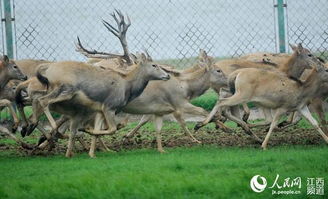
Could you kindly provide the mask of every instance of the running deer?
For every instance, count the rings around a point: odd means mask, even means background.
[[[255,62],[264,62],[276,64],[277,66],[285,63],[290,59],[291,55],[283,53],[278,54],[268,53],[254,53],[243,56],[239,59],[244,59],[249,60]],[[323,85],[322,83],[322,88],[320,89],[320,93],[321,93],[319,97],[314,99],[310,102],[309,106],[312,107],[315,112],[319,117],[319,120],[321,124],[324,131],[325,132],[327,132],[326,121],[324,112],[323,108],[324,104],[324,100],[328,97],[328,92],[326,92],[328,89],[328,84],[324,83]],[[283,123],[278,124],[278,127],[283,128],[285,128],[295,124],[302,118],[298,117],[297,116],[297,112],[293,112],[295,113],[290,113],[290,114],[287,120],[282,122]],[[254,125],[249,124],[252,126],[267,125],[271,123],[272,119],[271,110],[263,109],[263,111],[266,120],[263,122],[258,123]],[[306,79],[310,72],[305,71],[299,78],[301,80]],[[317,58],[324,63],[324,60],[320,59],[320,57]],[[325,64],[325,67],[328,68],[328,64]]]
[[[18,66],[22,73],[28,77],[28,78],[35,77],[37,72],[38,67],[40,64],[51,63],[51,61],[44,60],[30,59],[24,59],[22,60],[15,60],[16,65]]]
[[[219,104],[215,108],[215,110],[249,102],[253,102],[262,107],[270,108],[275,110],[274,116],[268,132],[262,144],[262,148],[266,150],[268,141],[272,132],[281,116],[287,112],[292,111],[297,111],[311,123],[328,144],[328,137],[323,132],[316,121],[312,116],[308,109],[307,102],[317,96],[322,84],[328,81],[328,71],[319,60],[301,46],[300,44],[298,47],[293,47],[294,52],[292,56],[302,57],[304,62],[301,63],[308,65],[305,67],[311,67],[313,68],[308,78],[303,82],[290,78],[284,73],[273,70],[260,69],[254,68],[249,68],[237,70],[230,75],[228,80],[229,86],[233,93],[233,96],[221,100]],[[243,130],[248,130],[246,123],[240,120],[231,118],[245,129]]]
[[[104,62],[107,66],[109,61],[109,67],[115,67],[117,66],[115,62],[116,61],[121,64],[125,67],[133,64],[131,58],[131,54],[129,53],[126,36],[129,26],[130,28],[131,22],[129,16],[126,16],[126,19],[120,10],[114,10],[116,11],[110,15],[114,18],[114,19],[117,25],[117,28],[116,28],[105,20],[102,21],[107,30],[111,32],[114,36],[118,38],[122,46],[123,50],[123,55],[119,54],[103,52],[101,52],[94,50],[88,50],[82,46],[82,45],[78,36],[78,42],[76,46],[76,51],[79,52],[89,58],[91,58],[90,63],[94,64],[98,62]],[[113,60],[113,59],[118,59],[114,61]],[[121,62],[126,61],[123,63]]]
[[[163,83],[161,82],[151,82],[146,88],[143,94],[128,104],[123,110],[123,112],[134,114],[149,114],[144,116],[143,116],[138,126],[129,133],[126,137],[131,137],[139,128],[150,120],[154,114],[156,129],[158,151],[164,152],[161,142],[161,137],[160,133],[162,126],[162,116],[168,114],[172,113],[181,126],[185,133],[190,136],[194,142],[199,142],[190,132],[186,127],[185,122],[182,117],[182,113],[185,112],[197,114],[202,116],[206,116],[207,112],[201,108],[193,106],[189,102],[189,100],[202,94],[210,87],[210,78],[222,79],[221,71],[212,69],[212,61],[207,55],[205,51],[201,51],[200,62],[197,66],[182,71],[178,71],[169,67],[170,66],[159,65],[166,71],[179,76],[173,78],[169,81]],[[103,66],[108,69],[114,69],[124,75],[125,71],[119,69],[126,68],[123,64],[128,62],[128,60],[124,61],[124,56],[121,56],[120,64],[113,65],[112,57],[117,57],[117,55],[113,56],[113,53],[103,52],[99,52],[95,50],[88,50],[82,46],[81,42],[78,38],[77,47],[77,51],[90,58],[91,57],[99,60],[93,65],[98,66]],[[122,41],[122,37],[115,35],[120,39],[123,49],[127,49],[127,43]],[[114,32],[113,27],[108,22],[106,27],[110,32]],[[224,129],[229,129],[218,120],[217,125]],[[146,50],[147,59],[152,60],[147,51]],[[159,93],[155,91],[159,90],[165,91]],[[109,58],[110,64],[106,65]],[[120,16],[121,20],[123,20],[124,16]],[[103,58],[102,62],[99,58]],[[202,64],[202,68],[198,66]],[[177,85],[182,85],[179,87],[175,86]],[[95,141],[93,138],[93,144]]]
[[[205,117],[207,116],[207,112],[202,108],[194,106],[189,102],[191,99],[201,95],[212,86],[209,82],[226,82],[227,80],[220,70],[217,70],[212,67],[213,61],[211,57],[209,57],[205,51],[201,50],[200,52],[199,61],[194,67],[190,68],[176,76],[172,75],[172,77],[169,81],[163,82],[158,82],[154,81],[149,83],[141,95],[126,105],[122,110],[123,112],[131,114],[145,114],[142,118],[137,127],[127,134],[126,137],[130,137],[137,132],[138,129],[152,118],[155,125],[157,146],[158,152],[165,152],[162,147],[161,130],[163,123],[163,116],[172,113],[184,131],[192,140],[194,142],[200,143],[190,132],[186,126],[185,120],[183,118],[183,114],[193,114]],[[93,143],[90,148],[90,154],[92,154],[95,147]],[[224,124],[219,121],[218,122],[221,128],[227,128]],[[94,143],[95,139],[91,142]],[[160,90],[162,92],[156,92]]]
[[[145,88],[150,80],[167,80],[171,77],[156,64],[151,62],[147,62],[145,55],[142,55],[138,63],[132,66],[132,70],[124,77],[114,72],[103,70],[82,62],[59,62],[50,64],[45,68],[39,68],[39,72],[37,76],[40,82],[48,87],[48,94],[38,99],[38,100],[50,122],[52,128],[56,129],[56,124],[51,115],[49,109],[49,105],[60,102],[72,100],[76,103],[89,108],[94,111],[101,113],[105,120],[105,123],[108,129],[104,130],[97,130],[86,128],[85,131],[93,135],[108,135],[113,134],[116,130],[116,125],[114,120],[116,112],[120,112],[128,102],[139,96]],[[73,131],[69,140],[67,156],[70,156],[72,149],[72,143],[75,136]]]
[[[226,60],[220,61],[214,64],[218,69],[222,70],[225,75],[228,76],[235,71],[239,69],[248,68],[252,68],[272,70],[278,71],[286,74],[288,78],[295,79],[293,80],[298,81],[303,72],[307,69],[311,69],[308,63],[308,60],[314,58],[308,49],[305,48],[304,49],[300,43],[298,46],[291,45],[292,49],[295,50],[295,53],[287,59],[285,59],[285,63],[279,65],[274,63],[268,62],[259,63],[250,61],[244,59]],[[220,101],[218,101],[206,120],[196,125],[194,129],[198,129],[207,124],[212,118],[219,109],[218,108]],[[236,120],[238,118],[229,112],[231,111],[225,111],[226,116],[230,119]],[[244,125],[246,133],[252,133],[248,126]],[[300,52],[296,54],[296,48]],[[309,54],[313,57],[308,57]]]
[[[14,79],[21,80],[26,80],[27,78],[20,70],[14,61],[10,60],[9,59],[5,54],[0,60],[0,93],[3,93],[5,87],[9,81]],[[2,98],[0,101],[0,106],[6,106],[8,107],[10,112],[14,119],[15,123],[15,127],[17,127],[19,122],[18,118],[10,101]],[[0,131],[6,134],[16,141],[22,143],[22,141],[20,140],[6,128],[2,126],[0,126]]]

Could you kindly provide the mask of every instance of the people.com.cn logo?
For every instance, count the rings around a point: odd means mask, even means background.
[[[258,193],[263,192],[267,185],[267,181],[266,178],[263,177],[259,175],[255,175],[250,181],[250,186],[253,191]],[[259,178],[262,182],[260,184],[259,180]]]

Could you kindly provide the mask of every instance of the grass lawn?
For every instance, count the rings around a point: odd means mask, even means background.
[[[283,179],[301,177],[302,181],[301,195],[295,195],[288,198],[306,198],[306,177],[323,177],[328,180],[328,151],[326,146],[299,146],[277,147],[264,151],[253,148],[220,148],[212,146],[200,146],[189,148],[178,148],[168,149],[168,153],[160,154],[153,150],[146,149],[114,153],[98,153],[97,159],[91,159],[85,154],[79,154],[71,159],[66,159],[62,155],[47,157],[19,157],[0,152],[0,169],[1,173],[0,188],[0,198],[123,198],[248,198],[276,198],[278,195],[271,195],[271,189],[267,189],[260,193],[256,193],[251,190],[249,183],[251,178],[257,174],[266,177],[269,187],[273,184],[276,174],[280,175],[279,185],[283,183]],[[315,198],[326,198],[323,196],[316,196]],[[326,184],[324,189],[328,192],[328,188]]]

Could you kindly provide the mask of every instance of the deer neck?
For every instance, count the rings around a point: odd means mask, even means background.
[[[322,82],[319,78],[318,76],[318,72],[314,70],[313,69],[311,73],[309,76],[303,83],[301,86],[302,90],[301,91],[301,98],[311,98],[313,97],[319,92],[320,86]]]
[[[190,99],[197,97],[201,95],[207,90],[210,88],[210,80],[209,82],[210,74],[204,69],[200,69],[191,74],[191,78],[185,81],[187,86],[187,97]]]
[[[142,67],[136,67],[135,69],[130,72],[126,78],[127,82],[127,84],[125,94],[127,97],[127,103],[131,101],[140,95],[146,87],[151,79],[151,78],[148,74],[144,72],[144,68]]]
[[[7,74],[5,70],[2,70],[0,73],[0,88],[3,89],[10,79],[9,79]]]
[[[281,70],[282,72],[286,73],[288,77],[291,77],[299,79],[304,71],[305,69],[304,65],[300,65],[298,58],[296,54],[293,54],[282,67]]]

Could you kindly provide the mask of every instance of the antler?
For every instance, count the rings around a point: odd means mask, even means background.
[[[78,42],[76,45],[76,51],[79,52],[89,58],[102,58],[100,59],[116,58],[120,57],[124,59],[129,66],[132,62],[129,56],[129,52],[126,37],[126,33],[128,29],[131,24],[130,18],[127,16],[127,23],[125,22],[125,18],[122,13],[121,11],[115,9],[115,11],[110,15],[113,17],[117,24],[117,28],[110,24],[104,20],[102,20],[103,25],[114,35],[119,39],[123,49],[124,53],[123,55],[119,54],[110,53],[104,52],[99,52],[95,50],[88,50],[82,46],[80,39],[77,37]]]
[[[126,16],[127,20],[127,24],[125,21],[125,18],[122,13],[121,11],[115,9],[115,13],[114,11],[111,15],[113,17],[117,24],[117,28],[116,28],[112,25],[104,20],[102,20],[104,26],[114,35],[119,39],[123,49],[124,53],[122,56],[126,61],[129,64],[131,64],[131,60],[130,60],[128,47],[126,37],[126,33],[131,24],[131,22],[129,16]]]
[[[76,47],[76,51],[79,52],[89,58],[99,58],[103,59],[114,58],[122,57],[122,55],[110,53],[104,52],[99,52],[95,50],[88,50],[82,45],[79,37],[77,37],[78,43],[77,41]]]

